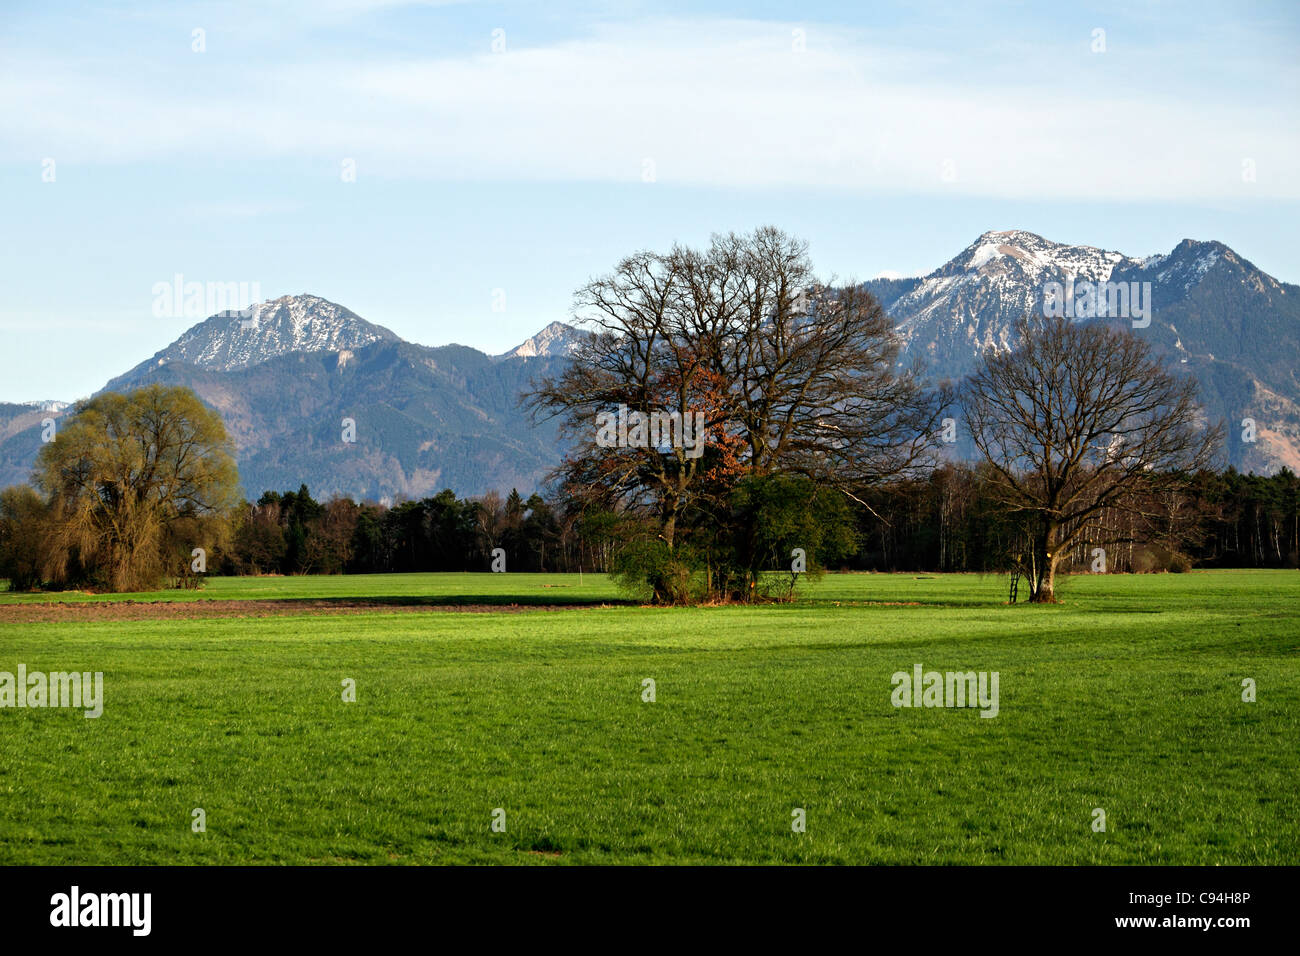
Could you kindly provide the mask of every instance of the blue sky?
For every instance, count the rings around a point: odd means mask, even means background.
[[[819,270],[843,279],[930,272],[987,230],[1015,228],[1137,255],[1169,251],[1181,238],[1220,239],[1279,279],[1300,283],[1295,221],[1300,210],[1300,6],[1294,4],[1100,3],[424,3],[401,0],[274,0],[260,4],[4,2],[0,22],[0,400],[77,399],[174,340],[194,320],[153,315],[153,287],[180,272],[188,281],[259,283],[263,298],[308,291],[337,302],[413,341],[503,351],[555,319],[567,318],[573,290],[629,252],[772,223],[808,239]]]

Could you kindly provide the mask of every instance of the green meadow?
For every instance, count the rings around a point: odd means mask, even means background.
[[[114,596],[115,601],[365,601],[371,605],[340,614],[292,604],[273,616],[114,618],[22,621],[14,604],[109,600],[88,594],[1,595],[0,671],[103,671],[103,716],[91,720],[75,709],[0,709],[0,864],[562,863],[819,864],[1300,864],[1300,571],[1228,571],[1152,576],[1076,576],[1065,582],[1058,607],[1006,606],[1006,579],[971,575],[827,575],[788,605],[657,609],[627,605],[604,576],[456,574],[212,579],[202,591]],[[895,708],[891,674],[924,670],[999,673],[999,713],[990,720],[972,708]],[[1254,681],[1256,700],[1243,701],[1243,680]],[[343,701],[346,680],[355,681],[356,702]],[[207,830],[191,829],[199,807]]]

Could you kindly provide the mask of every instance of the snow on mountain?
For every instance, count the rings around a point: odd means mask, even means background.
[[[946,275],[972,272],[985,276],[1021,274],[1031,278],[1048,278],[1063,274],[1072,274],[1092,280],[1104,281],[1117,264],[1133,261],[1119,253],[1106,251],[1087,246],[1069,245],[1053,242],[1023,230],[987,231],[960,254],[935,273]]]
[[[1185,239],[1168,254],[1150,256],[1141,261],[1139,270],[1142,281],[1151,281],[1174,293],[1189,293],[1204,281],[1209,273],[1216,269],[1238,276],[1241,282],[1249,282],[1257,291],[1277,295],[1287,295],[1284,285],[1243,259],[1221,242]],[[1135,279],[1139,276],[1126,276],[1125,279]]]
[[[397,341],[398,337],[389,330],[366,321],[342,306],[313,295],[296,295],[267,301],[241,313],[219,313],[190,328],[176,340],[137,368],[181,362],[210,370],[228,371],[249,367],[287,353],[350,350],[381,341]]]
[[[1088,246],[1056,243],[1025,230],[987,231],[946,264],[918,279],[876,279],[866,284],[894,320],[904,343],[901,363],[919,362],[932,378],[958,380],[968,373],[986,348],[1013,346],[1017,319],[1043,313],[1049,282],[1072,288],[1083,282],[1110,282],[1140,289],[1145,324],[1132,326],[1159,354],[1197,378],[1209,419],[1238,422],[1247,417],[1269,423],[1268,440],[1230,444],[1228,457],[1239,466],[1273,471],[1281,464],[1300,467],[1300,290],[1268,275],[1218,241],[1183,240],[1169,253],[1138,258]],[[1129,318],[1108,319],[1128,326]]]
[[[1152,282],[1154,305],[1158,309],[1179,301],[1196,289],[1216,267],[1252,285],[1257,291],[1286,296],[1285,286],[1253,266],[1220,242],[1184,240],[1169,253],[1137,258],[1088,246],[1057,243],[1023,230],[987,231],[951,260],[917,281],[868,282],[896,322],[909,351],[919,349],[937,358],[944,357],[945,342],[957,351],[945,357],[955,359],[962,353],[972,358],[989,345],[1007,345],[1006,338],[1015,319],[1028,314],[1041,314],[1047,283],[1074,284],[1085,282]],[[964,371],[969,362],[958,362],[962,369],[945,366],[945,373]]]
[[[554,321],[539,332],[511,350],[494,357],[498,361],[515,357],[522,358],[566,356],[572,354],[588,333],[562,322]]]
[[[1138,267],[1141,262],[1118,253],[1086,246],[1059,244],[1023,230],[985,232],[952,260],[917,281],[881,293],[898,293],[882,304],[898,323],[907,353],[920,352],[947,374],[963,374],[980,351],[991,346],[1005,347],[1015,319],[1040,309],[1045,285],[1049,282],[1107,281],[1118,268]]]

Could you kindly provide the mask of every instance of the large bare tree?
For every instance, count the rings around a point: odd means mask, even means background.
[[[1126,329],[1099,323],[1076,324],[1065,318],[1023,319],[1018,326],[1019,343],[1009,350],[989,350],[962,388],[961,402],[974,444],[991,466],[993,492],[1010,513],[1023,519],[1030,540],[1028,568],[1032,602],[1055,602],[1054,580],[1058,566],[1080,542],[1105,543],[1096,518],[1108,509],[1134,508],[1180,480],[1180,474],[1208,465],[1221,438],[1221,429],[1202,422],[1194,378],[1169,371],[1145,342]]]
[[[670,259],[687,291],[677,310],[681,317],[675,333],[701,353],[707,368],[728,385],[726,414],[745,444],[745,464],[751,473],[762,475],[779,472],[802,474],[854,496],[867,485],[898,476],[930,458],[932,432],[946,401],[946,392],[925,390],[916,371],[897,366],[901,343],[878,301],[859,284],[838,286],[815,275],[805,243],[769,226],[748,235],[715,237],[707,253],[676,249]]]
[[[657,516],[664,540],[671,546],[682,514],[693,507],[710,508],[740,475],[798,474],[856,497],[864,486],[902,474],[925,460],[946,395],[926,389],[915,372],[897,367],[900,344],[891,321],[868,291],[856,285],[838,287],[815,276],[805,243],[767,226],[751,234],[715,236],[706,250],[678,246],[665,253],[641,252],[623,259],[612,273],[589,283],[577,292],[575,317],[593,333],[560,376],[540,382],[528,396],[537,414],[559,416],[573,450],[560,472],[570,486]],[[610,445],[599,440],[598,419],[621,406],[638,414],[702,415],[708,439],[704,451],[665,443]]]

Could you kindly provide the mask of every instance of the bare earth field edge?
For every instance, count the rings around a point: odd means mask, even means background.
[[[311,614],[360,614],[378,611],[397,613],[435,612],[489,613],[521,613],[527,611],[553,611],[613,607],[608,603],[542,604],[505,604],[349,599],[291,599],[245,600],[210,599],[193,601],[121,601],[0,604],[0,624],[113,620],[170,620],[281,616]]]

